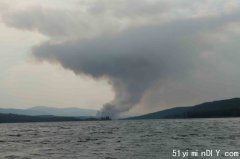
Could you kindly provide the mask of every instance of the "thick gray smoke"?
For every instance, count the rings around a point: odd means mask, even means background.
[[[210,45],[200,38],[199,34],[210,31],[213,31],[231,22],[235,22],[239,20],[239,15],[235,13],[230,15],[220,16],[205,18],[200,18],[181,20],[162,25],[148,26],[132,29],[118,34],[102,36],[95,39],[87,40],[70,41],[57,44],[47,43],[37,46],[33,49],[34,56],[40,60],[46,60],[59,63],[65,68],[73,71],[77,74],[84,74],[92,77],[96,79],[101,78],[106,78],[112,86],[115,93],[115,98],[111,101],[103,106],[100,115],[105,116],[117,117],[122,113],[128,111],[134,106],[138,104],[144,96],[147,91],[169,78],[175,79],[191,74],[199,60],[199,56],[201,52],[211,49]]]

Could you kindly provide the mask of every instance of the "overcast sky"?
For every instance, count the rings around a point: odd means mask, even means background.
[[[103,113],[117,115],[126,113],[135,114],[155,111],[177,106],[187,106],[209,101],[236,97],[240,97],[240,45],[240,2],[236,0],[203,0],[199,1],[187,0],[70,0],[66,1],[60,0],[24,0],[20,2],[16,0],[1,0],[0,6],[0,107],[7,107],[24,108],[41,105],[59,107],[75,107],[97,109],[101,109]]]

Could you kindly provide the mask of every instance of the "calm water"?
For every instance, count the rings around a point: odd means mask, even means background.
[[[70,122],[48,123],[32,123],[10,124],[0,124],[0,159],[78,159],[116,159],[155,159],[184,158],[182,157],[172,157],[173,149],[196,151],[203,151],[207,149],[221,149],[221,151],[240,151],[240,119],[205,119],[183,120],[152,120],[130,121],[106,121]],[[197,157],[185,157],[188,158],[199,158]],[[226,157],[217,157],[220,158],[228,158]]]

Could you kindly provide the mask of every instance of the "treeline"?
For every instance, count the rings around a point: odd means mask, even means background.
[[[129,119],[175,119],[194,118],[217,118],[236,117],[240,117],[240,98],[236,98],[232,99],[217,101],[205,103],[190,107],[181,107],[173,108],[161,111],[148,114],[140,116],[128,118]]]
[[[0,123],[15,123],[32,122],[52,122],[69,121],[90,121],[99,120],[99,119],[92,117],[87,118],[73,117],[69,117],[53,116],[49,115],[37,116],[17,115],[18,114],[6,114],[0,113]]]

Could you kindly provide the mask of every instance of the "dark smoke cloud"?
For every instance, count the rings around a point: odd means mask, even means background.
[[[48,42],[34,48],[33,53],[36,58],[40,60],[46,60],[60,63],[64,68],[72,70],[77,74],[84,74],[96,78],[106,78],[113,87],[115,94],[114,100],[104,105],[101,111],[101,115],[116,117],[122,113],[128,111],[134,106],[139,103],[147,91],[168,78],[173,79],[179,79],[190,74],[195,70],[196,65],[200,59],[199,56],[201,52],[211,49],[210,45],[206,43],[199,38],[199,34],[210,31],[213,31],[220,27],[222,27],[229,23],[237,22],[240,18],[238,13],[228,15],[175,21],[164,25],[148,26],[128,30],[120,34],[102,36],[95,39],[87,40],[70,41],[58,44],[53,44]]]

